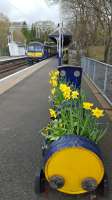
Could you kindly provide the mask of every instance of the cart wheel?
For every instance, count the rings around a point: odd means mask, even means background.
[[[39,194],[40,192],[40,177],[38,176],[36,176],[34,186],[34,190],[36,194]]]
[[[90,196],[89,200],[97,200],[97,196],[95,191],[91,192],[89,198]]]
[[[46,182],[45,175],[42,169],[40,172],[40,175],[36,176],[35,180],[34,189],[35,193],[37,194],[44,193],[46,188]]]
[[[42,155],[44,158],[45,154],[45,150],[46,150],[42,145]]]
[[[102,181],[98,187],[97,189],[97,193],[101,196],[106,197],[109,195],[109,187],[108,178],[107,174],[105,174]]]

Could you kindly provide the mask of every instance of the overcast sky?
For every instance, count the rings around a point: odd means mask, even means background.
[[[9,17],[11,21],[28,21],[26,22],[31,23],[40,20],[51,20],[56,22],[57,24],[59,20],[59,10],[58,5],[52,6],[53,7],[48,7],[44,0],[0,0],[0,12],[2,12]]]

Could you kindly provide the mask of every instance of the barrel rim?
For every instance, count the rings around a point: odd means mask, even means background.
[[[47,161],[53,154],[54,153],[64,148],[75,147],[82,147],[87,149],[91,151],[97,155],[102,161],[104,160],[103,157],[102,153],[98,145],[97,144],[86,137],[85,136],[73,135],[67,135],[60,137],[58,140],[54,141],[48,145],[48,149],[45,151],[44,160],[44,165]]]

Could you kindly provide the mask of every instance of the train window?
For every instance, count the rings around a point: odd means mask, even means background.
[[[42,46],[35,46],[35,51],[40,51],[41,53],[42,49]]]
[[[41,52],[43,49],[44,48],[40,45],[29,45],[28,47],[28,51],[34,52],[38,52],[36,51]]]
[[[28,46],[28,51],[34,51],[34,47],[35,46],[32,45]]]

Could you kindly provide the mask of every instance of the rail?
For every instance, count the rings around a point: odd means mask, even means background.
[[[24,57],[20,57],[16,58],[18,57],[14,58],[11,58],[0,60],[0,74],[5,73],[5,72],[13,70],[23,66],[26,65],[27,62],[26,61],[27,57],[25,55]]]
[[[112,107],[112,65],[107,64],[96,60],[85,57],[82,57],[81,60],[81,66],[83,69],[84,74],[90,79],[95,86],[108,102]]]

